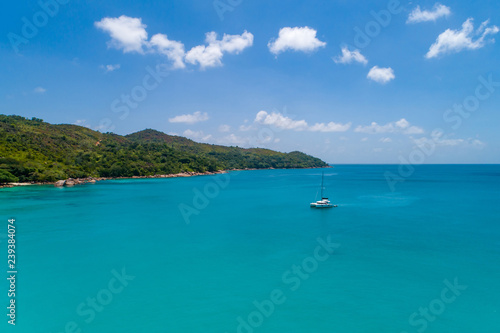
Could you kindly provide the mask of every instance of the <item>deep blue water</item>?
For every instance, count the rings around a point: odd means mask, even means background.
[[[384,176],[386,170],[397,174],[397,165],[340,165],[324,171],[328,196],[339,208],[324,210],[309,209],[309,203],[315,200],[320,186],[322,169],[245,171],[216,176],[166,179],[119,180],[66,188],[35,186],[0,190],[0,238],[1,258],[7,263],[7,219],[15,216],[17,245],[16,327],[7,324],[8,281],[2,282],[2,332],[209,332],[344,332],[348,333],[375,332],[500,332],[500,165],[427,165],[415,167],[415,172],[391,190]]]

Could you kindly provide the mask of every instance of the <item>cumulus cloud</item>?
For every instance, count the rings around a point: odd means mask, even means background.
[[[272,126],[282,129],[295,130],[299,131],[307,129],[308,126],[306,120],[294,120],[281,114],[282,113],[275,112],[269,113],[265,111],[259,111],[255,118],[255,122],[260,124]]]
[[[156,49],[157,52],[166,56],[172,63],[174,68],[185,68],[184,59],[185,51],[184,44],[180,42],[171,40],[168,39],[167,35],[163,34],[155,34],[151,39],[148,45],[151,48]]]
[[[489,20],[484,21],[477,30],[474,30],[473,19],[469,17],[462,25],[462,30],[456,30],[448,29],[439,35],[436,41],[431,46],[425,57],[428,59],[437,57],[443,54],[456,53],[465,50],[475,50],[484,47],[489,42],[494,43],[494,38],[487,39],[487,35],[493,35],[499,32],[499,28],[496,26],[489,26]]]
[[[253,45],[254,36],[250,33],[246,31],[240,35],[230,35],[224,34],[221,40],[218,41],[216,32],[210,32],[206,34],[206,45],[199,45],[192,48],[186,53],[184,44],[180,41],[170,40],[166,34],[159,33],[154,35],[148,40],[147,26],[143,24],[141,18],[134,18],[123,15],[117,18],[106,17],[99,21],[94,23],[97,28],[109,34],[111,38],[107,46],[122,50],[124,53],[131,52],[136,52],[141,54],[150,53],[155,53],[165,55],[172,64],[172,69],[186,68],[186,63],[195,64],[199,64],[201,69],[211,67],[222,66],[222,58],[225,53],[232,54],[236,54]]]
[[[42,94],[46,92],[47,90],[45,88],[38,86],[40,87],[37,87],[33,90],[35,93]]]
[[[342,47],[341,49],[342,53],[343,54],[333,58],[334,62],[340,64],[349,64],[353,62],[357,62],[366,65],[369,61],[361,54],[359,50],[350,51],[347,47]]]
[[[218,139],[217,138],[217,143],[224,145],[228,145],[245,146],[249,144],[250,140],[249,138],[241,137],[235,135],[235,134],[231,134]]]
[[[106,65],[103,65],[100,67],[104,69],[106,73],[111,72],[117,70],[121,67],[120,64],[110,64]]]
[[[317,30],[307,27],[285,27],[280,29],[278,38],[269,42],[268,47],[271,53],[277,55],[285,51],[289,50],[307,52],[312,52],[321,47],[325,47],[326,43],[316,38]]]
[[[223,124],[219,126],[218,131],[221,132],[229,132],[231,128],[229,125]]]
[[[343,132],[347,131],[351,127],[351,123],[346,124],[342,124],[333,122],[325,123],[317,123],[311,126],[304,120],[294,120],[277,112],[269,113],[265,111],[261,111],[257,113],[255,119],[255,123],[272,126],[282,129],[300,131],[304,131],[306,130],[316,132]]]
[[[309,131],[318,132],[343,132],[347,131],[351,127],[351,123],[343,124],[332,122],[328,122],[330,123],[317,123],[313,125],[308,128]]]
[[[143,47],[147,40],[148,36],[146,29],[147,25],[143,24],[141,18],[134,18],[123,15],[117,18],[105,17],[102,20],[94,23],[96,27],[110,34],[111,39],[108,43],[108,47],[113,47],[119,49],[123,49],[123,52],[135,52],[142,53],[144,52]]]
[[[371,134],[396,133],[411,134],[421,134],[425,132],[422,128],[415,126],[411,126],[409,122],[403,118],[395,122],[391,122],[384,125],[381,125],[373,121],[369,126],[359,126],[355,128],[355,132]]]
[[[395,77],[393,69],[389,67],[387,68],[380,68],[377,66],[373,66],[375,67],[372,67],[367,75],[367,78],[379,83],[384,84],[394,79],[395,79]]]
[[[168,119],[170,123],[182,123],[193,124],[199,122],[205,121],[209,119],[208,113],[204,112],[204,113],[197,111],[192,114],[188,114],[180,115]]]
[[[222,66],[222,58],[225,53],[236,54],[253,45],[253,34],[246,31],[240,35],[230,35],[224,34],[222,39],[218,41],[216,32],[207,32],[205,41],[207,45],[201,45],[194,47],[186,54],[185,58],[186,62],[193,64],[199,64],[201,69],[204,69],[208,67],[213,67]]]
[[[436,2],[432,10],[421,10],[419,5],[410,13],[406,23],[415,23],[431,21],[436,21],[438,18],[450,16],[451,12],[450,8],[446,6]]]
[[[212,135],[208,134],[206,134],[202,131],[195,131],[188,129],[183,132],[183,136],[190,138],[194,140],[202,141],[206,141],[205,142],[211,139],[212,139]]]

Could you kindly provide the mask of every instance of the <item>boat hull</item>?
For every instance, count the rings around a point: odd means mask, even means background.
[[[329,204],[321,204],[311,203],[310,207],[313,208],[333,208],[334,206],[335,205]]]

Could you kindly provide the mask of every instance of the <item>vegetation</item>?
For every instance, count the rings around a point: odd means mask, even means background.
[[[36,118],[29,119],[19,116],[10,116],[0,115],[0,183],[17,182],[53,182],[61,179],[87,177],[126,177],[176,173],[189,171],[200,172],[234,169],[257,168],[293,168],[322,167],[327,165],[323,161],[300,152],[282,153],[266,149],[253,148],[247,149],[198,143],[183,137],[167,135],[161,132],[149,129],[125,136],[108,133],[101,133],[84,127],[73,125],[53,125]]]

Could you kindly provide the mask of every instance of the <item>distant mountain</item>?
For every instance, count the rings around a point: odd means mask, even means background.
[[[60,125],[49,124],[38,118],[27,119],[23,117],[0,115],[0,183],[13,182],[53,182],[60,179],[90,177],[122,177],[143,176],[184,172],[200,172],[235,169],[292,168],[324,167],[328,165],[319,159],[300,152],[282,153],[267,149],[255,148],[247,149],[199,143],[183,137],[170,135],[150,129],[123,136],[111,133],[101,133],[81,126],[64,124]]]

